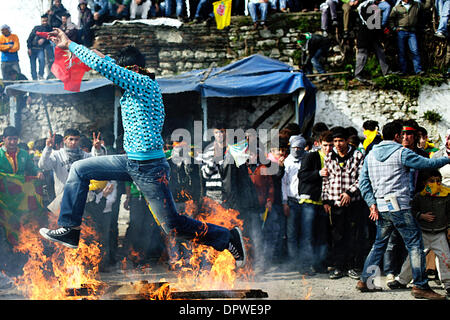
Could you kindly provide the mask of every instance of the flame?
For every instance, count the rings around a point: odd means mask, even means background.
[[[93,294],[88,297],[93,299],[96,293],[102,288],[103,283],[98,280],[98,266],[101,259],[100,248],[99,244],[94,240],[88,244],[83,238],[95,236],[95,230],[87,225],[83,225],[81,238],[78,249],[75,250],[66,248],[62,246],[52,246],[45,247],[42,239],[39,235],[37,225],[33,224],[21,226],[19,244],[13,249],[28,255],[29,259],[23,268],[23,274],[14,279],[16,285],[19,291],[27,298],[35,300],[50,300],[77,299],[75,291],[74,296],[69,297],[67,293],[67,289],[74,288],[86,288]]]
[[[68,289],[86,289],[89,293],[88,297],[84,294],[82,298],[97,299],[103,294],[104,283],[99,280],[98,270],[101,259],[101,247],[97,241],[94,228],[89,226],[89,220],[85,219],[78,249],[74,250],[58,245],[50,245],[38,235],[38,225],[28,224],[21,227],[19,243],[14,250],[27,254],[29,258],[23,269],[23,274],[14,279],[18,289],[27,299],[54,300],[80,299],[81,290],[69,290],[72,294],[68,294]],[[197,242],[202,235],[198,233],[197,238],[181,244],[189,251],[188,257],[176,257],[172,264],[178,268],[175,274],[176,281],[172,283],[165,282],[158,286],[137,284],[133,291],[148,299],[172,299],[171,290],[206,290],[217,289],[226,290],[235,288],[237,280],[241,278],[247,278],[252,275],[251,267],[236,269],[234,258],[228,250],[219,252],[209,246],[202,245]],[[238,218],[239,212],[235,210],[223,208],[220,204],[208,198],[203,198],[203,208],[198,210],[193,200],[186,201],[185,214],[191,216],[202,222],[204,227],[202,233],[207,231],[207,223],[212,223],[230,229],[236,226],[243,228],[243,221]],[[122,262],[122,267],[126,268],[127,261],[125,257]],[[131,252],[131,259],[136,258],[137,252]],[[247,248],[249,239],[245,239]],[[174,237],[170,241],[175,242]]]
[[[223,290],[235,288],[236,280],[240,277],[248,277],[251,272],[249,268],[236,270],[234,258],[228,250],[219,252],[209,246],[200,245],[197,238],[190,242],[185,242],[182,244],[190,253],[190,257],[187,263],[184,258],[178,257],[173,263],[177,271],[176,275],[177,279],[177,283],[170,285],[176,290],[188,290],[219,289]],[[195,218],[204,223],[203,233],[207,231],[207,223],[215,224],[230,229],[236,226],[243,228],[243,221],[238,218],[239,212],[232,209],[225,209],[218,203],[209,198],[203,198],[203,206]],[[187,201],[185,214],[192,216],[195,206],[192,201]],[[201,237],[200,233],[197,237]],[[175,243],[173,239],[172,245]]]
[[[310,299],[312,292],[312,287],[310,286],[306,288],[307,290],[307,292],[305,296],[304,300],[310,300]],[[309,283],[306,279],[304,275],[302,275],[302,282],[304,286],[307,286]]]

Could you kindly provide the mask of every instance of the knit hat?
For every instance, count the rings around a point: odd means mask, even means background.
[[[10,27],[6,24],[5,24],[1,26],[0,29],[0,30],[7,29],[11,32],[11,31]]]
[[[289,144],[291,148],[297,147],[303,149],[304,149],[306,145],[306,141],[304,137],[301,135],[292,135],[289,140]]]
[[[349,135],[348,136],[348,131],[343,127],[338,126],[331,129],[331,130],[333,138],[340,138],[347,139]]]
[[[3,138],[10,137],[10,136],[14,136],[18,137],[19,136],[19,132],[16,127],[9,126],[5,128],[3,132]]]
[[[87,0],[79,0],[79,4],[87,4]]]

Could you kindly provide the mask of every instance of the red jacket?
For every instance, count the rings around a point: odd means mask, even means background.
[[[247,167],[249,175],[252,181],[256,188],[258,195],[257,193],[259,203],[262,207],[266,207],[267,200],[270,200],[273,204],[274,200],[274,187],[273,180],[271,175],[264,175],[264,173],[268,168],[263,164],[257,166],[255,170],[253,171],[250,166]]]

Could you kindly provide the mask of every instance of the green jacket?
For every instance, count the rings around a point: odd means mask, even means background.
[[[35,165],[33,161],[32,157],[28,152],[24,150],[19,148],[16,157],[17,167],[18,167],[16,172],[14,172],[12,167],[6,155],[6,151],[3,146],[0,150],[0,172],[28,176],[36,176],[39,170]]]
[[[389,23],[390,27],[398,30],[415,32],[418,22],[420,10],[431,8],[431,0],[426,0],[425,4],[419,3],[413,0],[410,0],[411,7],[407,10],[405,6],[401,2],[393,8],[390,14],[389,19]]]

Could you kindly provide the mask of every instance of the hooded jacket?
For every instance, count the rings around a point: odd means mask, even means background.
[[[410,168],[418,169],[435,168],[439,168],[450,162],[450,158],[444,157],[433,159],[425,158],[406,148],[396,141],[383,141],[373,147],[372,151],[367,156],[360,174],[359,181],[359,188],[364,199],[369,207],[375,203],[380,211],[389,211],[384,197],[390,194],[394,194],[401,210],[410,209],[411,196],[410,189]]]

